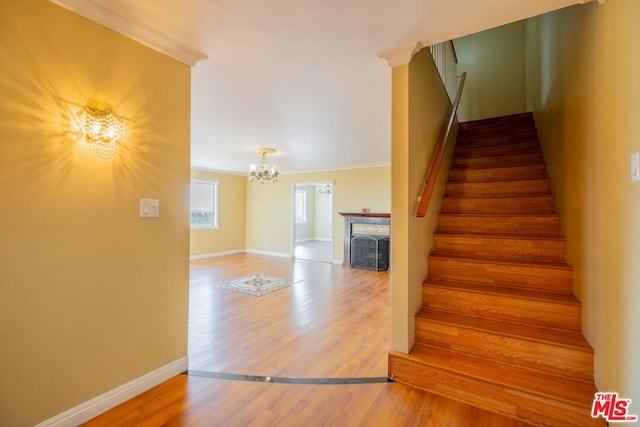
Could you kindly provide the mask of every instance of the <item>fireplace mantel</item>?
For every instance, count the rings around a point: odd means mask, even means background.
[[[344,248],[344,258],[343,265],[351,267],[351,240],[354,235],[354,224],[386,225],[387,232],[383,235],[390,236],[390,223],[391,213],[384,213],[342,212],[338,213],[345,218]],[[379,233],[370,233],[373,234],[382,235]]]

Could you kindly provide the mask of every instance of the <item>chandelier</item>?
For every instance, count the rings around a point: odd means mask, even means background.
[[[331,184],[327,184],[323,187],[318,187],[318,190],[320,194],[327,194],[327,195],[332,193],[332,188]]]
[[[263,184],[268,181],[276,183],[279,175],[278,166],[274,165],[271,166],[266,163],[266,154],[271,154],[276,152],[276,150],[271,148],[258,148],[257,153],[261,155],[260,165],[250,164],[249,170],[249,174],[248,174],[250,182],[257,181]]]

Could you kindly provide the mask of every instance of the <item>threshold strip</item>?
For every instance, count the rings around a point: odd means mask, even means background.
[[[325,385],[348,384],[360,384],[393,382],[393,379],[389,377],[367,377],[335,378],[322,378],[290,377],[262,376],[216,372],[197,370],[188,370],[186,374],[192,376],[206,377],[210,378],[228,380],[270,383],[293,384],[314,384]]]

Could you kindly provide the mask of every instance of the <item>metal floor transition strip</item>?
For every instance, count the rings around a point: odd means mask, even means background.
[[[384,383],[394,381],[389,377],[363,377],[341,378],[319,378],[287,377],[263,376],[236,374],[197,370],[188,370],[186,374],[192,376],[207,377],[217,379],[257,382],[270,383],[299,384],[323,384],[327,385],[346,384]]]

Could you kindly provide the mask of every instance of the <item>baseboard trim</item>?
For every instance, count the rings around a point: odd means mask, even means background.
[[[194,255],[190,256],[190,260],[196,260],[212,258],[230,255],[242,253],[246,253],[244,249],[240,249],[236,250],[228,251],[202,254]]]
[[[278,252],[273,252],[263,251],[246,249],[246,253],[261,255],[278,257],[291,258],[292,258],[291,254]]]
[[[296,243],[301,243],[316,240],[313,238],[304,238],[302,239],[298,239],[297,238]]]
[[[336,264],[344,264],[344,260],[342,259],[335,259],[331,261],[333,262],[331,263]]]
[[[85,422],[118,405],[142,393],[174,376],[187,371],[188,367],[188,357],[185,356],[113,389],[106,392],[57,415],[38,424],[34,427],[73,427]]]

